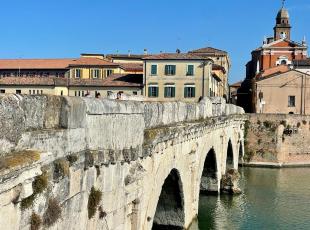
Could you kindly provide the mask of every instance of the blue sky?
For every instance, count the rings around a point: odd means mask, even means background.
[[[281,5],[281,0],[224,0],[220,1],[198,0],[81,0],[1,0],[1,6],[0,23],[1,27],[0,46],[0,58],[41,58],[78,57],[80,53],[115,53],[118,49],[119,53],[127,53],[129,49],[134,53],[142,53],[144,48],[153,53],[163,52],[174,52],[178,47],[181,51],[210,46],[228,51],[232,60],[232,69],[230,75],[230,83],[244,78],[245,64],[250,58],[250,51],[261,45],[264,36],[272,35],[275,22],[275,16]],[[309,27],[310,17],[310,0],[287,0],[286,6],[289,10],[293,27],[292,40],[301,41],[304,35],[310,40],[310,31]]]

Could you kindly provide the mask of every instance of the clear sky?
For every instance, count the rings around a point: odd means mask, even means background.
[[[261,45],[264,36],[273,35],[273,28],[277,12],[281,6],[281,0],[191,0],[70,0],[1,0],[1,6],[0,23],[1,27],[0,44],[0,58],[44,58],[77,57],[82,53],[123,53],[127,53],[129,49],[134,53],[143,53],[143,49],[147,48],[150,53],[167,52],[174,52],[178,48],[184,52],[192,49],[210,46],[228,51],[232,60],[232,69],[230,75],[230,83],[244,78],[245,64],[250,58],[250,51]],[[286,7],[289,11],[293,28],[292,39],[300,42],[304,35],[310,40],[310,0],[287,0]]]

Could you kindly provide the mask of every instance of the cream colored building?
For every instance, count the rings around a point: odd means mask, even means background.
[[[257,91],[256,99],[257,97],[256,110],[259,113],[266,113],[289,114],[310,114],[310,75],[296,70],[289,70],[282,73],[277,73],[266,76],[257,80],[256,85]]]
[[[194,55],[191,54],[177,53],[170,54],[166,53],[161,53],[163,54],[149,56],[143,59],[145,68],[144,71],[144,95],[151,101],[198,101],[199,97],[210,96],[210,89],[215,89],[217,86],[217,80],[215,80],[211,72],[212,70],[212,60]]]

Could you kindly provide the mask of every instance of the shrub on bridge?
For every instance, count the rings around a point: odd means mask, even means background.
[[[93,187],[92,187],[89,195],[88,204],[88,217],[89,219],[93,218],[95,214],[100,202],[102,198],[102,192],[98,190]]]

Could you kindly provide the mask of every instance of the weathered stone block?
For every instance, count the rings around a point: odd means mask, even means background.
[[[60,121],[61,127],[65,128],[69,128],[73,129],[78,128],[84,128],[85,126],[86,112],[86,107],[85,103],[81,98],[77,97],[64,97],[64,98],[61,109],[60,117]]]

